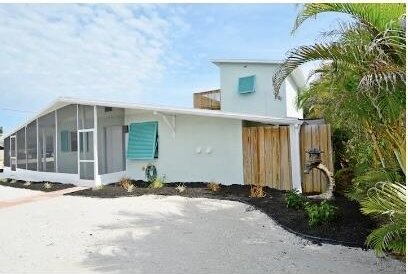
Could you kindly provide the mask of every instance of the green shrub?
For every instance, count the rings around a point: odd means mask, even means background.
[[[290,190],[286,195],[285,199],[287,207],[296,209],[300,209],[304,208],[306,200],[305,197],[300,194],[298,190]]]
[[[354,173],[353,169],[349,168],[344,168],[337,171],[334,176],[335,182],[335,194],[338,195],[345,196],[346,192],[350,190],[352,187],[353,183]]]
[[[305,209],[308,216],[310,226],[314,226],[323,224],[327,223],[331,221],[335,218],[336,214],[336,207],[330,204],[326,201],[323,201],[318,204],[314,203],[309,203],[309,202],[305,204]]]
[[[154,181],[151,184],[150,182],[149,188],[153,188],[155,189],[164,187],[165,181],[165,176],[161,176],[163,177],[156,177]]]

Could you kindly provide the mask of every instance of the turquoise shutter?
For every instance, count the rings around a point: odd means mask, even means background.
[[[154,159],[156,150],[157,142],[157,138],[158,122],[144,122],[142,123],[133,123],[129,125],[128,140],[127,158],[137,160]]]
[[[255,75],[253,75],[251,76],[243,77],[239,78],[238,88],[238,92],[241,93],[251,93],[255,91]]]
[[[63,130],[65,131],[61,131],[61,151],[64,152],[69,152],[69,131]]]

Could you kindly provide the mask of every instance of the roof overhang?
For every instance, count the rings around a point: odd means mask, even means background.
[[[43,109],[36,115],[28,120],[23,124],[13,130],[3,137],[6,138],[13,134],[38,118],[64,106],[72,104],[87,105],[92,105],[106,107],[110,107],[155,112],[164,114],[181,115],[189,115],[209,117],[220,118],[234,119],[251,121],[279,125],[287,125],[302,124],[302,121],[296,118],[289,118],[265,116],[253,115],[239,113],[225,112],[216,110],[212,110],[188,108],[179,108],[162,106],[158,106],[128,103],[108,101],[90,100],[68,97],[60,97]]]

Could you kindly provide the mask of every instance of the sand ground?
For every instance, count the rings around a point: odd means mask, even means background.
[[[200,198],[194,199],[174,196],[166,197],[149,195],[150,196],[109,199],[105,199],[65,196],[0,209],[0,273],[173,273],[343,273],[405,273],[405,264],[391,258],[379,259],[371,251],[325,244],[320,246],[312,244],[284,230],[263,213],[238,202],[213,200]],[[28,192],[0,186],[0,200],[9,197],[15,198]]]

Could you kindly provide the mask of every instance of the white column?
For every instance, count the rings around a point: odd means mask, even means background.
[[[101,185],[101,179],[99,175],[98,174],[98,166],[99,168],[98,161],[98,139],[97,120],[97,107],[95,104],[94,109],[94,139],[93,137],[94,145],[94,178],[95,186],[100,185]]]
[[[78,180],[80,180],[80,141],[79,124],[79,105],[76,105],[77,108],[76,109],[77,128],[77,155],[78,175]]]
[[[57,163],[58,155],[58,123],[57,114],[57,110],[55,110],[55,144],[54,159],[55,171],[57,174],[58,170],[58,161]]]
[[[27,137],[26,130],[27,132],[27,127],[26,125],[24,129],[25,139],[25,162],[26,168],[24,169],[28,170],[28,162],[27,147]]]
[[[36,161],[37,165],[37,171],[39,171],[39,165],[40,167],[39,161],[40,157],[39,152],[39,128],[38,119],[36,119],[36,135],[37,151],[37,157]]]
[[[292,177],[292,188],[298,190],[302,193],[301,177],[300,148],[300,124],[294,124],[289,126],[290,144],[291,165]]]

